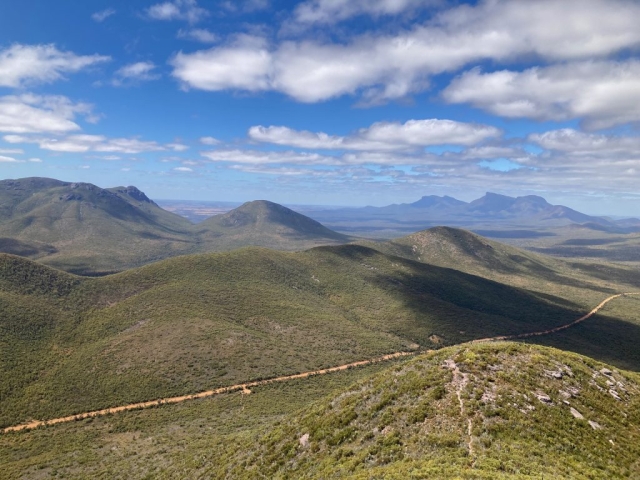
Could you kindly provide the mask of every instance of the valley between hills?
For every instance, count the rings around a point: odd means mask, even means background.
[[[164,210],[135,187],[100,188],[92,185],[31,178],[0,181],[0,358],[0,429],[69,416],[76,421],[0,434],[0,478],[541,478],[630,478],[640,475],[640,361],[639,274],[633,256],[614,261],[582,255],[544,255],[538,247],[509,245],[451,225],[420,229],[406,236],[374,240],[335,231],[299,213],[267,201],[251,202],[197,224]],[[543,228],[594,232],[589,220],[569,212],[571,217]],[[524,223],[505,214],[491,213],[502,232]],[[623,235],[631,246],[636,233],[599,231],[602,235]],[[529,211],[519,199],[504,208]],[[185,396],[188,402],[152,402]],[[75,415],[105,410],[106,415]],[[460,212],[468,208],[447,200]]]

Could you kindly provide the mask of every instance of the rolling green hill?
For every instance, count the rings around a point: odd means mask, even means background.
[[[198,224],[201,242],[217,246],[219,250],[227,250],[244,246],[259,246],[283,250],[301,250],[320,245],[348,243],[350,238],[329,229],[312,219],[287,208],[272,202],[261,200],[246,203],[230,212],[212,217]]]
[[[450,268],[515,286],[543,293],[556,294],[577,302],[588,301],[589,291],[594,289],[612,293],[622,288],[633,290],[640,289],[640,277],[636,269],[625,265],[574,261],[569,261],[535,253],[491,240],[463,229],[447,227],[435,227],[400,238],[384,242],[361,241],[360,244],[374,248],[385,253],[433,265]]]
[[[28,433],[0,435],[0,460],[10,477],[45,478],[60,473],[67,477],[152,478],[202,477],[207,478],[412,478],[540,478],[623,478],[638,474],[636,447],[640,421],[638,376],[576,355],[527,344],[453,345],[479,338],[536,331],[567,324],[613,293],[635,290],[639,277],[633,269],[618,265],[566,262],[496,243],[460,229],[436,228],[391,242],[324,246],[294,253],[251,247],[228,252],[180,256],[99,278],[79,277],[15,255],[0,254],[0,427],[152,399],[198,392],[221,386],[337,365],[399,351],[440,349],[385,369],[380,365],[334,375],[345,377],[293,381],[291,385],[257,387],[247,400],[237,395],[94,420]],[[588,321],[557,334],[526,340],[584,353],[617,366],[640,371],[638,296],[618,299]],[[263,201],[247,205],[204,229],[237,229],[243,237],[259,229],[272,233],[271,240],[327,234],[319,227]],[[153,210],[137,191],[110,192],[151,217]],[[289,231],[273,226],[294,225]]]
[[[182,217],[164,210],[134,186],[105,189],[86,183],[73,183],[44,178],[26,178],[0,181],[0,251],[36,259],[45,264],[74,273],[92,275],[116,272],[178,255],[202,252],[223,251],[249,245],[262,246],[284,250],[300,250],[320,245],[347,243],[349,238],[330,230],[313,220],[271,202],[250,202],[227,214],[217,216],[197,225]]]
[[[541,347],[507,344],[452,347],[414,359],[383,371],[322,402],[279,423],[267,433],[250,436],[237,443],[228,441],[225,453],[216,452],[209,468],[198,472],[212,478],[346,478],[350,479],[461,478],[521,479],[528,478],[637,478],[640,474],[640,376],[616,370],[587,358]]]
[[[235,394],[77,422],[26,432],[0,435],[0,458],[6,478],[182,478],[311,478],[386,479],[429,478],[447,479],[636,478],[640,473],[637,460],[640,454],[640,376],[584,357],[548,348],[509,343],[454,346],[410,359],[253,389],[250,395]]]
[[[527,332],[560,325],[580,316],[587,307],[560,297],[528,291],[457,271],[391,256],[363,246],[345,245],[290,254],[252,247],[225,253],[177,257],[106,277],[92,279],[72,276],[15,256],[0,255],[3,282],[0,286],[0,340],[4,353],[0,360],[1,425],[167,396],[177,395],[269,376],[294,373],[418,347],[433,348],[481,337]],[[589,309],[604,297],[598,290],[590,290]]]
[[[123,187],[107,190],[85,183],[72,183],[40,178],[0,181],[0,236],[31,246],[32,251],[9,248],[5,250],[11,253],[25,253],[49,265],[80,273],[101,273],[120,270],[128,266],[135,266],[169,256],[192,251],[194,246],[187,240],[192,225],[186,219],[162,210],[138,190],[132,187]]]

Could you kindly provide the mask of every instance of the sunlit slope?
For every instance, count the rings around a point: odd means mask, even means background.
[[[44,263],[78,273],[95,273],[113,271],[194,250],[189,238],[191,225],[189,221],[162,209],[134,187],[120,187],[106,190],[87,183],[73,183],[41,178],[0,181],[0,236],[7,252],[21,254],[41,259]]]
[[[300,250],[320,245],[346,243],[350,238],[331,230],[314,220],[278,204],[268,201],[260,200],[246,203],[230,212],[212,217],[202,222],[197,226],[200,230],[200,241],[216,250],[226,250],[243,246],[260,246],[282,250]]]
[[[104,278],[82,279],[51,270],[19,257],[1,255],[1,262],[11,265],[12,275],[2,286],[2,300],[7,306],[0,310],[1,339],[6,355],[1,356],[2,426],[34,418],[46,418],[98,408],[192,392],[253,379],[315,369],[417,347],[432,348],[480,337],[532,331],[562,324],[582,314],[582,308],[560,298],[538,295],[465,273],[386,255],[362,246],[319,247],[303,253],[285,253],[251,247],[227,253],[178,257]],[[59,278],[65,287],[37,290],[41,277]],[[43,323],[37,338],[31,338],[26,328],[39,317]],[[26,318],[22,312],[25,304],[36,313]],[[42,274],[28,276],[33,269],[44,269]]]
[[[86,183],[73,183],[44,178],[25,178],[0,181],[0,252],[25,256],[73,273],[94,275],[120,271],[178,255],[231,250],[245,246],[261,246],[282,250],[302,250],[320,245],[348,243],[350,238],[333,231],[313,220],[275,203],[264,201],[250,202],[226,214],[213,217],[197,225],[182,217],[162,209],[134,186],[105,189]]]
[[[339,395],[284,420],[268,432],[227,442],[226,452],[217,451],[208,467],[197,472],[210,478],[346,478],[350,479],[461,478],[513,479],[565,478],[580,479],[603,478],[637,478],[640,474],[640,377],[577,355],[547,348],[505,343],[490,345],[452,347],[402,363],[356,384]]]

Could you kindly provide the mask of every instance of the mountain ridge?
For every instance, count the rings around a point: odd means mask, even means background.
[[[58,268],[81,274],[105,274],[141,265],[176,255],[226,250],[251,245],[286,250],[301,250],[320,245],[346,243],[350,238],[329,229],[314,220],[275,203],[265,201],[249,202],[226,214],[214,216],[199,224],[194,224],[186,218],[163,209],[135,186],[122,186],[103,189],[92,184],[81,182],[66,182],[48,178],[33,177],[21,179],[0,181],[0,251],[27,256]]]
[[[553,205],[541,196],[529,195],[513,197],[492,192],[488,192],[483,196],[470,202],[461,201],[449,196],[428,195],[412,203],[393,204],[380,207],[355,207],[309,212],[312,217],[338,231],[347,232],[390,230],[401,232],[409,230],[421,230],[427,227],[439,225],[468,228],[473,228],[479,226],[495,228],[547,227],[552,228],[580,224],[598,225],[601,230],[613,233],[632,233],[640,231],[640,223],[632,220],[613,220],[603,217],[589,215],[562,205]]]

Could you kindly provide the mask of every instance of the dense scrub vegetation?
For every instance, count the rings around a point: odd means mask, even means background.
[[[359,360],[401,350],[437,348],[482,337],[529,332],[564,324],[581,315],[604,298],[598,282],[574,300],[505,285],[476,275],[383,254],[366,246],[321,247],[297,254],[250,248],[227,253],[178,257],[115,275],[94,279],[75,277],[14,256],[2,255],[4,282],[1,287],[0,338],[5,353],[0,360],[1,425],[6,426],[32,419],[44,419],[90,410],[198,391],[266,377],[296,373]],[[574,340],[571,348],[586,353],[607,353],[605,358],[632,368],[640,367],[640,357],[632,346],[640,337],[638,326],[621,316],[608,318],[609,336]],[[625,350],[605,346],[624,346]]]
[[[254,388],[250,395],[232,394],[203,400],[0,436],[0,462],[9,478],[264,478],[485,478],[511,479],[538,478],[634,478],[640,474],[637,459],[640,454],[640,377],[585,357],[548,348],[509,343],[449,347],[411,359],[287,383]]]
[[[230,443],[202,473],[213,478],[254,478],[259,475],[274,478],[619,478],[640,476],[637,460],[640,451],[640,388],[638,375],[614,370],[588,358],[544,348],[512,344],[452,347],[402,363],[358,383],[340,394],[278,424],[270,432],[257,434],[238,444]]]

